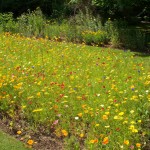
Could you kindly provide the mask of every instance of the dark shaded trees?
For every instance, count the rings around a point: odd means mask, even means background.
[[[53,15],[58,15],[57,17],[64,12],[65,12],[66,4],[67,3],[69,3],[65,0],[20,0],[22,1],[18,0],[0,0],[0,12],[12,12],[17,16],[25,12],[29,9],[31,10],[35,10],[38,6],[39,7],[42,9],[43,13],[50,16]]]
[[[118,19],[122,18],[128,21],[130,21],[134,18],[143,17],[143,18],[147,16],[147,17],[150,16],[150,0],[110,0],[92,0],[92,3],[95,8],[97,13],[101,14],[102,17],[106,19],[107,18]]]
[[[40,7],[42,9],[43,13],[49,16],[58,17],[62,15],[71,15],[75,12],[77,13],[78,9],[79,10],[85,11],[85,7],[92,11],[95,15],[99,14],[105,21],[109,18],[116,19],[123,18],[127,20],[127,21],[131,21],[133,19],[131,18],[136,18],[140,17],[145,18],[150,16],[150,0],[0,0],[0,12],[12,12],[17,16],[25,12],[29,9],[31,10],[35,10],[37,8],[35,7]]]

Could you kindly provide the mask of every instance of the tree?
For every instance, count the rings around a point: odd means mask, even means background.
[[[131,18],[138,17],[139,14],[150,16],[150,12],[147,10],[150,10],[150,1],[148,0],[92,0],[92,4],[95,8],[97,11],[95,12],[99,13],[102,17],[106,19],[110,18],[115,19],[123,18],[127,20],[127,21],[131,21]]]
[[[0,12],[12,12],[17,16],[25,12],[29,9],[34,11],[39,6],[44,13],[45,14],[49,16],[58,17],[62,15],[68,15],[76,13],[80,10],[85,11],[85,7],[92,11],[95,15],[99,14],[104,21],[108,19],[109,18],[116,19],[123,18],[129,21],[133,18],[138,17],[150,16],[150,0],[0,0]]]

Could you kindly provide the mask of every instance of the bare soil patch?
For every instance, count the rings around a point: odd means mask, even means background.
[[[32,146],[33,150],[63,150],[63,140],[56,137],[55,135],[51,134],[47,134],[41,133],[38,131],[34,132],[34,131],[28,128],[28,123],[22,120],[17,121],[14,126],[13,124],[12,126],[12,120],[8,117],[2,117],[1,113],[0,115],[0,129],[4,132],[12,136],[21,141],[27,145],[27,147],[32,147],[27,144],[27,140],[31,139],[35,142],[34,143]],[[17,132],[17,131],[21,129],[22,133],[18,135]]]

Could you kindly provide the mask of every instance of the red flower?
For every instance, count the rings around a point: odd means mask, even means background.
[[[63,83],[59,86],[63,89],[65,88],[65,87],[64,83]]]

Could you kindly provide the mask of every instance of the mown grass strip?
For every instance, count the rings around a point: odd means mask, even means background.
[[[25,148],[25,146],[19,141],[12,137],[0,130],[0,150],[29,150],[29,148]]]

